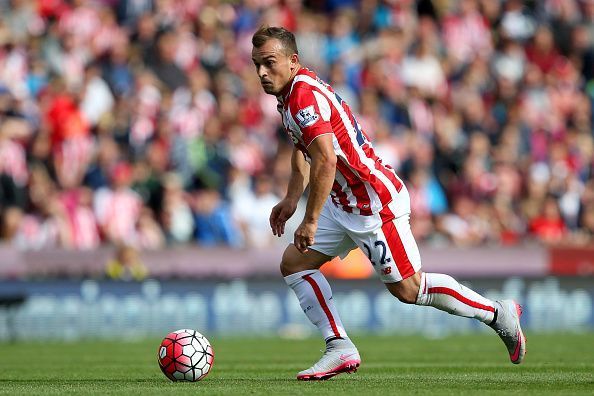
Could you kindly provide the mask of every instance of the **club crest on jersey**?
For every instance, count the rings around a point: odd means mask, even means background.
[[[319,119],[319,115],[315,113],[314,104],[304,108],[297,111],[296,116],[297,120],[299,124],[302,128],[310,126],[316,123]]]

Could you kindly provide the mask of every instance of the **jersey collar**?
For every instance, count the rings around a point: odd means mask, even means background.
[[[282,103],[285,103],[291,91],[292,86],[294,81],[294,78],[298,75],[300,75],[305,68],[302,65],[295,75],[285,86],[281,91],[277,97]]]

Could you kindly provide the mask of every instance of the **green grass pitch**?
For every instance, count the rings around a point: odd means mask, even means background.
[[[519,366],[510,364],[504,346],[495,335],[469,335],[432,339],[410,336],[354,336],[364,362],[356,374],[339,376],[324,382],[300,382],[295,379],[296,372],[307,367],[319,357],[322,344],[318,339],[290,340],[273,338],[255,339],[211,339],[215,352],[214,370],[202,381],[195,383],[171,383],[159,370],[155,359],[159,340],[125,343],[87,341],[74,343],[30,343],[0,344],[0,394],[14,395],[109,394],[132,395],[240,395],[255,394],[278,395],[318,395],[463,394],[563,394],[567,395],[594,394],[594,333],[584,334],[528,335],[528,352],[525,362]]]

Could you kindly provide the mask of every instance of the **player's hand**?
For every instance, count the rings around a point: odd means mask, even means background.
[[[297,203],[292,200],[286,198],[281,201],[272,209],[271,214],[269,219],[271,228],[274,235],[279,237],[284,234],[285,226],[286,221],[293,215],[297,207]]]
[[[294,244],[298,250],[302,253],[308,252],[308,247],[314,244],[314,237],[317,230],[317,222],[307,222],[304,220],[297,229],[294,234]]]

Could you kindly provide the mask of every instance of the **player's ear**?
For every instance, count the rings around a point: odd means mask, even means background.
[[[291,70],[293,70],[298,67],[299,63],[299,58],[298,54],[292,54],[290,57],[290,62]]]

